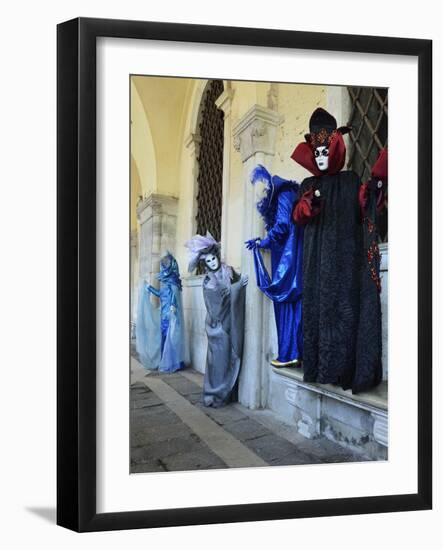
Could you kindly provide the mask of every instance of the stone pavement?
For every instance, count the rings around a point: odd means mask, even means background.
[[[298,434],[293,426],[289,426],[269,410],[252,411],[235,402],[219,409],[203,407],[201,400],[203,376],[190,368],[171,374],[145,371],[137,360],[131,358],[131,473],[192,470],[241,467],[265,466],[270,465],[274,466],[362,461],[367,459],[341,447],[325,438],[310,440]]]

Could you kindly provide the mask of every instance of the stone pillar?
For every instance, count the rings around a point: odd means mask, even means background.
[[[243,198],[244,211],[242,231],[239,237],[242,241],[259,236],[264,237],[264,227],[263,222],[256,210],[257,197],[255,188],[250,184],[250,175],[254,167],[258,164],[262,164],[270,169],[275,152],[275,141],[277,128],[282,121],[282,117],[275,111],[259,105],[254,105],[238,122],[233,129],[234,147],[241,155],[243,166],[244,200]],[[255,273],[252,253],[243,247],[242,256],[242,273],[249,276],[249,284],[247,288],[246,299],[245,334],[242,368],[239,387],[239,401],[244,405],[250,408],[258,408],[266,406],[269,380],[269,359],[266,355],[267,344],[265,340],[268,336],[266,328],[266,313],[270,304],[264,304],[264,296],[256,285]]]
[[[224,135],[223,158],[223,175],[222,194],[223,200],[221,226],[221,249],[222,257],[228,258],[228,251],[227,247],[228,243],[227,235],[228,219],[229,212],[225,205],[229,205],[230,184],[230,164],[232,129],[231,110],[232,100],[234,93],[228,81],[225,89],[215,102],[217,108],[223,111],[224,115]]]
[[[176,226],[177,198],[159,194],[152,194],[139,204],[137,208],[137,216],[140,226],[139,255],[139,279],[146,279],[150,281],[153,286],[157,286],[155,282],[155,276],[159,271],[160,256],[168,250],[175,255],[175,246]]]

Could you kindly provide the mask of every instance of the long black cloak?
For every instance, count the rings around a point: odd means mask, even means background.
[[[378,384],[382,378],[381,347],[381,312],[379,290],[375,280],[371,273],[368,255],[374,236],[362,220],[358,199],[360,180],[354,172],[343,171],[336,174],[310,177],[304,180],[301,186],[300,195],[312,188],[319,190],[323,204],[320,213],[305,224],[303,258],[303,325],[304,343],[303,364],[305,381],[337,384],[356,393],[366,390]],[[369,203],[369,210],[375,207]]]

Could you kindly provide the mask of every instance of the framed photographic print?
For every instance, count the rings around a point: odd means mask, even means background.
[[[77,531],[91,531],[429,509],[432,504],[432,357],[432,173],[432,41],[425,40],[82,18],[59,24],[58,30],[58,524]]]

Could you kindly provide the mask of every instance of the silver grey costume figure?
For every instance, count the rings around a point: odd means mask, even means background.
[[[208,341],[207,363],[204,377],[203,394],[203,402],[204,406],[220,407],[237,399],[237,387],[243,349],[245,292],[248,279],[237,274],[233,268],[220,261],[220,245],[208,232],[206,236],[196,235],[185,244],[189,251],[190,256],[189,271],[194,271],[200,265],[204,265],[205,275],[203,282],[203,293],[207,313],[205,325]]]

